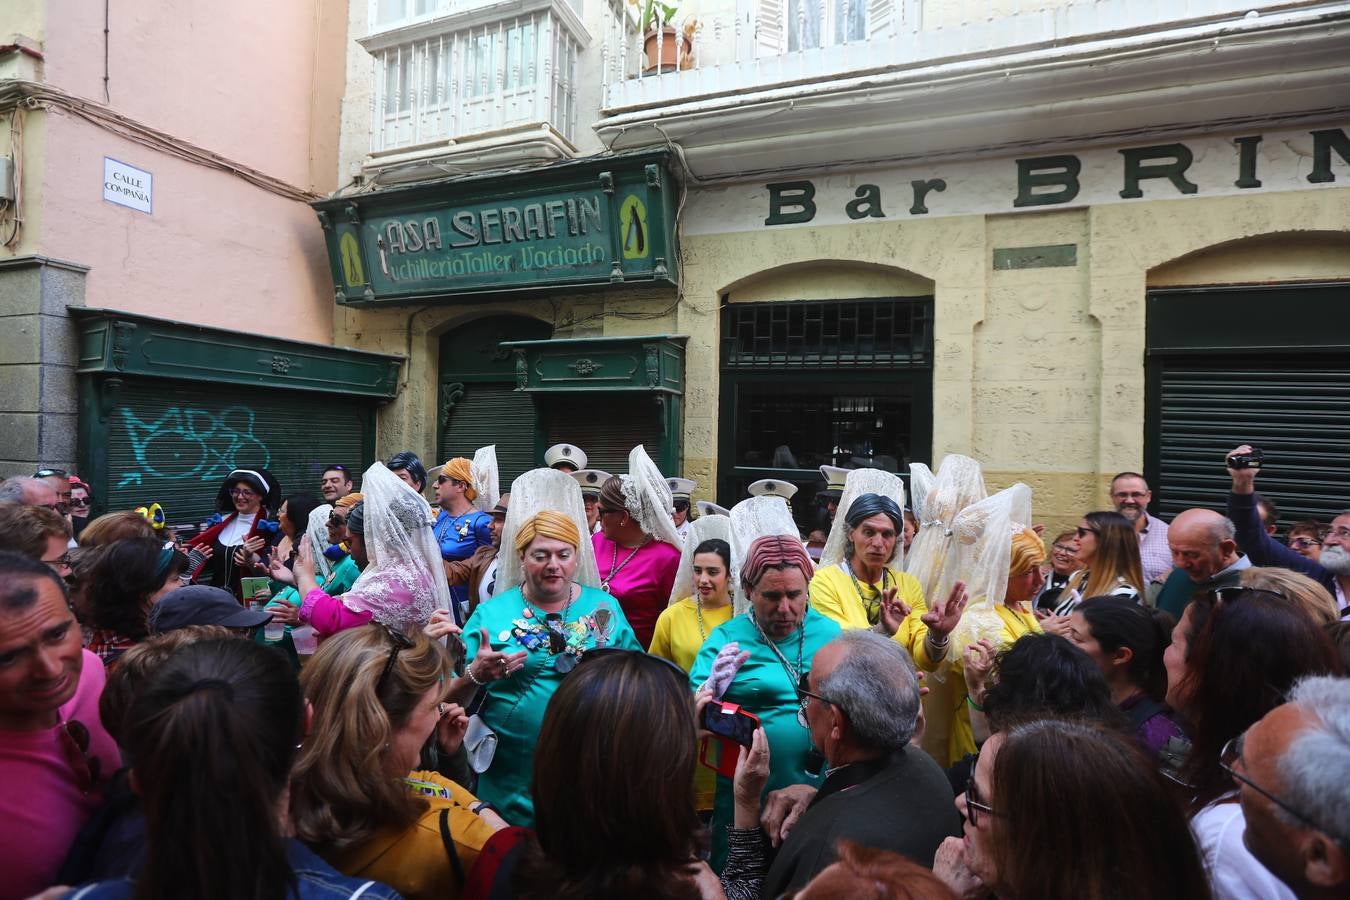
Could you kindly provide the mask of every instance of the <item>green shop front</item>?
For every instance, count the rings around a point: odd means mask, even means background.
[[[375,410],[397,394],[401,357],[251,335],[102,309],[70,308],[77,325],[79,405],[78,470],[94,491],[94,513],[160,503],[171,526],[197,526],[213,512],[217,490],[232,468],[266,468],[277,478],[284,493],[317,493],[323,469],[341,463],[358,475],[375,457]]]
[[[410,448],[440,461],[495,443],[503,487],[527,469],[541,466],[545,448],[560,441],[582,446],[592,467],[624,473],[630,448],[643,443],[664,472],[680,471],[685,339],[656,320],[645,330],[633,309],[646,304],[674,307],[678,286],[675,218],[679,191],[666,150],[588,158],[523,171],[467,176],[332,198],[313,203],[326,237],[337,305],[345,309],[352,334],[406,332],[411,374],[433,399],[405,416],[406,446],[381,447],[381,452]],[[418,345],[412,337],[422,329],[434,329],[434,337]],[[628,326],[620,336],[605,331],[613,320]]]

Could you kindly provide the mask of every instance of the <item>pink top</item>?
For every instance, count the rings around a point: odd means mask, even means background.
[[[371,622],[374,615],[369,611],[355,612],[339,599],[316,588],[309,591],[305,596],[298,614],[301,621],[309,623],[321,638],[326,638],[343,630],[360,627]]]
[[[654,540],[635,551],[618,546],[599,532],[591,537],[603,589],[616,598],[644,650],[650,646],[657,618],[667,608],[681,558],[681,551],[670,544]]]
[[[121,765],[118,747],[99,721],[98,702],[107,677],[101,659],[83,649],[81,674],[75,696],[58,710],[62,724],[39,731],[0,731],[0,847],[1,897],[27,897],[51,886],[77,834],[103,799],[101,787],[85,793],[78,784],[61,736],[65,722],[77,720],[88,728],[91,741],[88,757],[97,757],[103,784]]]

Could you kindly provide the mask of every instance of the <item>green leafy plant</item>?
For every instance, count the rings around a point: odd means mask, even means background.
[[[639,10],[639,25],[642,32],[647,33],[655,30],[658,26],[658,19],[662,26],[673,26],[678,10],[677,6],[658,2],[653,0],[629,0],[630,5]]]

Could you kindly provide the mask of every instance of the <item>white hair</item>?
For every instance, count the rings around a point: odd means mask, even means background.
[[[820,696],[841,708],[859,742],[871,748],[894,752],[904,747],[912,739],[919,708],[919,685],[909,654],[901,645],[872,631],[859,629],[845,631],[833,641],[845,645],[846,655],[818,685]]]
[[[1308,726],[1298,733],[1276,764],[1283,789],[1280,797],[1340,841],[1350,840],[1350,805],[1345,802],[1346,785],[1350,785],[1350,678],[1326,676],[1301,678],[1291,693],[1289,701],[1311,714]]]

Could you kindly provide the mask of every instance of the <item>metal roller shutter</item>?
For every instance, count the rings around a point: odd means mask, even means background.
[[[448,421],[443,429],[438,464],[457,456],[472,458],[477,448],[495,443],[501,490],[506,491],[513,480],[524,472],[543,463],[535,460],[536,409],[531,395],[517,391],[511,383],[470,382],[456,389],[464,391],[450,411]]]
[[[1155,494],[1164,520],[1191,506],[1223,510],[1231,483],[1222,462],[1222,453],[1244,442],[1262,448],[1266,461],[1257,488],[1277,503],[1282,527],[1300,519],[1315,518],[1326,522],[1350,506],[1350,359],[1343,355],[1261,355],[1247,352],[1239,356],[1169,357],[1158,361],[1155,409],[1149,412],[1157,422]]]
[[[203,387],[174,382],[127,379],[109,416],[107,454],[108,487],[101,506],[110,510],[127,509],[153,502],[163,505],[169,524],[197,524],[214,512],[214,499],[223,478],[234,468],[265,467],[275,475],[284,493],[317,493],[323,467],[340,462],[358,473],[370,463],[365,451],[373,408],[370,402],[312,393]]]
[[[661,429],[656,400],[651,394],[598,393],[553,394],[543,401],[546,420],[546,446],[564,442],[576,444],[587,454],[589,467],[617,474],[627,473],[629,452],[638,444],[644,444],[654,460],[658,458],[661,439]],[[681,473],[662,473],[669,476]]]

